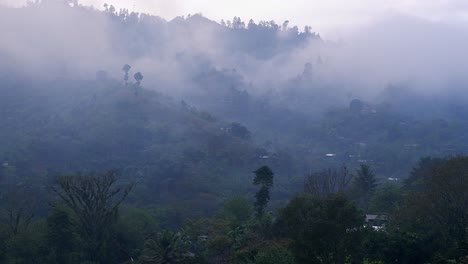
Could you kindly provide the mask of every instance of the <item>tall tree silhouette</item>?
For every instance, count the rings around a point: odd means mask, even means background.
[[[127,64],[125,64],[122,69],[123,72],[124,70],[124,80],[126,85],[128,85],[129,73],[129,72],[131,68],[131,66]]]
[[[356,172],[356,176],[354,182],[354,186],[359,206],[367,212],[369,207],[370,200],[375,192],[377,185],[377,180],[375,175],[368,165],[362,164]]]
[[[255,205],[256,212],[258,217],[262,216],[267,205],[270,199],[270,189],[273,184],[273,178],[274,174],[271,169],[267,166],[263,166],[255,171],[254,170],[255,176],[253,184],[261,186],[260,190],[256,193],[255,198],[256,198]]]

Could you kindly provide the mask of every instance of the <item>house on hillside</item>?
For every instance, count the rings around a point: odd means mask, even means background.
[[[372,229],[378,231],[382,229],[388,221],[388,219],[386,215],[377,215],[367,214],[366,217],[366,221],[367,225],[372,227]]]

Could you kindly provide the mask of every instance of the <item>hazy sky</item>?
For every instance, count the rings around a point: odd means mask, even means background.
[[[290,20],[292,25],[300,25],[298,26],[310,25],[325,38],[337,38],[342,37],[353,30],[392,15],[401,14],[415,16],[431,20],[451,22],[457,23],[461,21],[468,21],[468,0],[462,0],[287,0],[161,0],[80,0],[79,2],[86,5],[93,5],[100,8],[106,2],[119,8],[124,7],[138,11],[159,15],[167,19],[171,19],[176,16],[197,13],[201,13],[208,18],[218,21],[224,18],[230,19],[236,15],[247,21],[252,17],[255,21],[262,20],[274,20],[278,23],[282,23],[286,19]],[[0,3],[20,5],[24,4],[25,0],[0,0]]]

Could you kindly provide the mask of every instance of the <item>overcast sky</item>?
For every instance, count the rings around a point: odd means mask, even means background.
[[[282,23],[286,19],[290,20],[292,25],[299,25],[302,29],[303,25],[310,25],[325,38],[334,39],[345,37],[347,33],[390,16],[398,14],[410,15],[434,21],[442,21],[452,23],[459,23],[468,21],[468,0],[462,0],[287,0],[160,0],[80,0],[80,4],[89,5],[101,8],[105,2],[112,4],[118,8],[124,7],[141,12],[149,13],[161,16],[167,19],[171,19],[177,16],[189,14],[200,13],[209,18],[218,21],[238,16],[247,21],[252,17],[255,21],[264,20],[274,20],[278,23]],[[11,5],[23,5],[26,0],[0,0],[0,3]]]

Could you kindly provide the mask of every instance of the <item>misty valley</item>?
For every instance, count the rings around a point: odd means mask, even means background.
[[[468,93],[466,46],[468,37],[466,28],[408,17],[397,17],[355,33],[345,41],[328,41],[310,27],[299,28],[286,22],[243,20],[239,17],[217,22],[197,13],[168,20],[154,15],[139,13],[107,3],[98,9],[73,1],[41,0],[18,7],[0,6],[0,23],[3,27],[0,39],[0,263],[95,264],[138,263],[143,264],[299,264],[468,263],[468,149]]]

